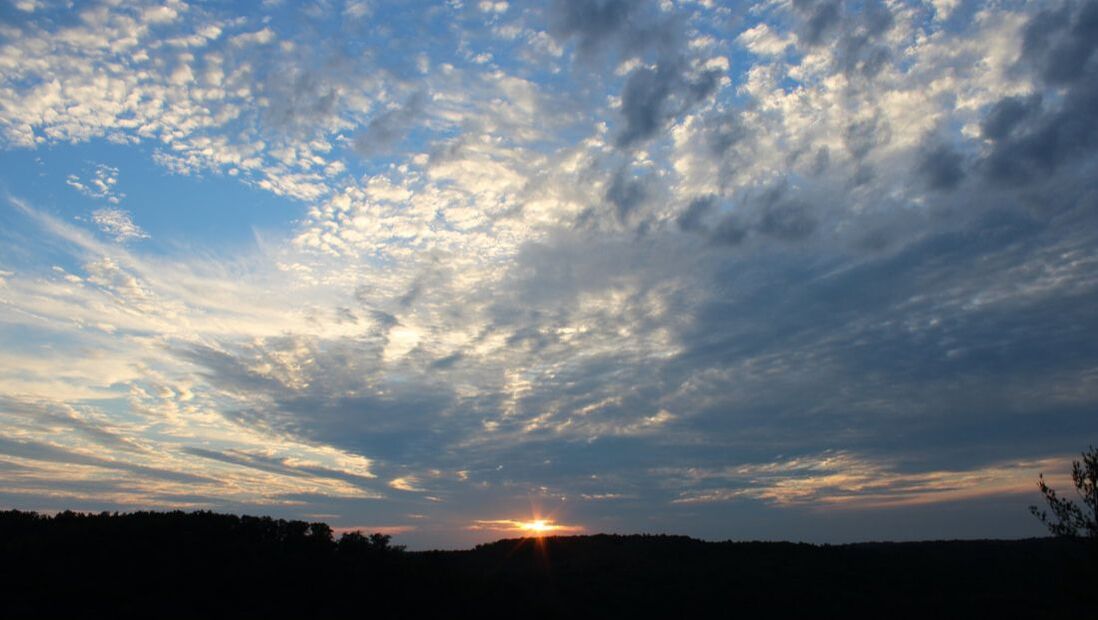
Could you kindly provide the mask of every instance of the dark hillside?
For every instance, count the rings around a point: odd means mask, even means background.
[[[553,617],[698,614],[753,617],[776,615],[923,617],[930,615],[950,617],[1093,617],[1095,576],[1091,552],[1082,542],[1062,539],[878,543],[833,546],[752,542],[705,542],[678,536],[580,536],[503,540],[465,551],[402,552],[383,537],[344,536],[337,541],[326,524],[208,513],[61,514],[53,518],[15,511],[0,513],[0,617],[106,614],[117,616],[253,616],[266,615],[416,617],[425,615]]]

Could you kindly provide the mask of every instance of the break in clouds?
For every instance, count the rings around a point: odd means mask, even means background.
[[[1028,514],[1037,473],[1063,475],[1063,462],[1098,434],[1098,278],[1098,2],[768,0],[752,4],[702,0],[503,2],[264,2],[239,15],[234,5],[52,3],[18,0],[0,7],[0,140],[4,162],[0,274],[0,502],[25,509],[209,508],[327,520],[337,526],[383,529],[421,546],[489,539],[535,511],[585,531],[672,531],[713,538],[859,538],[1034,534]]]

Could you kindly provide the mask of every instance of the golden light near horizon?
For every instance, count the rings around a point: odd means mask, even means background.
[[[525,537],[538,538],[551,534],[580,533],[585,529],[581,526],[556,523],[551,519],[538,517],[527,521],[510,519],[488,520],[477,520],[467,529],[480,530],[493,530],[503,532],[518,533]]]
[[[549,532],[551,532],[560,528],[560,526],[551,523],[543,519],[537,519],[527,522],[520,522],[519,525],[524,531],[534,536],[541,536]]]

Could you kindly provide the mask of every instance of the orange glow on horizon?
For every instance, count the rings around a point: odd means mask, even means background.
[[[536,518],[526,521],[509,519],[493,520],[477,520],[467,529],[497,531],[507,533],[520,533],[523,537],[540,538],[552,534],[558,534],[579,533],[583,531],[584,527],[573,525],[559,524],[548,518]]]
[[[521,522],[518,524],[521,528],[534,536],[542,536],[549,532],[559,530],[562,526],[554,524],[544,519],[537,519],[527,522]]]

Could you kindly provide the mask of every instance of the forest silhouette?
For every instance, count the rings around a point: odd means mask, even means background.
[[[129,616],[158,617],[292,616],[461,617],[542,617],[736,615],[750,617],[784,615],[921,617],[930,614],[957,616],[1049,617],[1071,613],[1086,618],[1095,607],[1094,550],[1089,542],[1069,538],[830,545],[760,542],[705,542],[681,536],[657,535],[562,536],[503,540],[462,551],[407,552],[384,534],[344,533],[337,538],[328,524],[204,512],[62,513],[52,516],[9,510],[0,514],[0,617]]]

